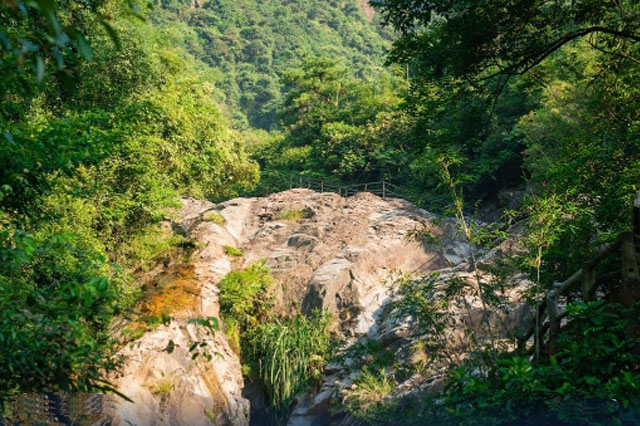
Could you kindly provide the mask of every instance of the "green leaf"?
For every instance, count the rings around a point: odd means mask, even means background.
[[[77,34],[76,39],[78,47],[78,49],[80,53],[86,60],[91,61],[93,58],[93,51],[91,47],[85,38],[85,37],[80,34]]]
[[[174,350],[175,348],[175,344],[173,340],[170,340],[168,343],[167,347],[166,349],[167,353],[171,354]]]

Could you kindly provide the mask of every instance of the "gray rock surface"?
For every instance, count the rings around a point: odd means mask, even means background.
[[[191,317],[219,317],[218,282],[231,270],[242,268],[257,260],[266,259],[276,283],[273,289],[277,313],[287,315],[319,308],[328,310],[336,320],[332,329],[350,343],[367,335],[398,351],[408,352],[411,318],[389,318],[389,304],[394,298],[393,284],[398,277],[407,274],[423,276],[439,270],[442,277],[455,275],[467,280],[474,279],[466,262],[474,249],[460,237],[453,220],[436,216],[399,199],[383,199],[365,192],[345,199],[337,194],[295,189],[262,198],[238,198],[218,205],[186,198],[171,227],[197,241],[198,248],[191,258],[193,270],[189,302],[170,314],[176,319],[149,332],[121,349],[126,363],[116,382],[119,390],[133,399],[134,403],[120,402],[117,407],[116,425],[249,425],[250,402],[243,395],[244,384],[239,357],[221,331],[207,334],[187,321]],[[315,393],[301,396],[289,421],[289,426],[331,424],[329,409],[332,401],[338,400],[359,374],[351,369],[358,360],[347,359],[327,366],[325,380]],[[490,320],[512,331],[525,321],[529,313],[525,305],[514,305],[513,310]],[[478,300],[469,297],[466,308],[456,307],[460,320],[479,325],[486,314]],[[211,361],[201,358],[192,361],[188,348],[193,341],[205,341],[215,353]],[[396,393],[401,394],[438,380],[435,372],[432,378],[413,377],[401,385]],[[419,229],[427,229],[438,243],[419,243],[409,236]],[[223,226],[204,220],[205,213],[217,210],[225,219]],[[241,249],[245,255],[231,259],[223,249],[228,245]],[[283,220],[284,210],[299,210],[300,220]],[[168,340],[175,342],[176,348],[170,355],[166,350]],[[481,259],[488,262],[495,253]],[[176,285],[184,287],[183,279]]]

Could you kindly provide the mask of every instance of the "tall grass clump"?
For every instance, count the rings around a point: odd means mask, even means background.
[[[286,417],[289,406],[295,397],[305,390],[310,380],[320,378],[330,349],[330,336],[328,330],[330,318],[326,313],[315,312],[309,317],[299,314],[295,317],[265,323],[248,331],[244,337],[243,354],[251,367],[253,375],[257,376],[264,386],[267,396],[276,418],[282,419]]]

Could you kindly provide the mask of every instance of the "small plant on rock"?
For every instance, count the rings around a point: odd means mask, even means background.
[[[395,380],[382,369],[375,371],[370,370],[368,367],[364,367],[361,374],[354,382],[354,388],[347,392],[345,399],[345,406],[348,412],[363,420],[374,420],[376,412],[375,408],[396,386]]]
[[[243,256],[244,255],[243,251],[234,247],[229,245],[225,245],[223,248],[225,253],[230,256],[239,257]]]
[[[220,303],[221,315],[225,322],[227,334],[234,342],[238,343],[237,348],[239,348],[239,335],[242,330],[255,326],[262,320],[267,319],[271,306],[271,300],[267,293],[268,288],[272,285],[273,281],[271,277],[269,268],[265,266],[265,260],[253,263],[243,270],[229,273],[219,282],[220,294]]]
[[[294,222],[304,219],[305,216],[303,211],[299,209],[293,208],[285,208],[281,213],[280,217],[284,220]]]
[[[212,222],[216,224],[221,226],[225,224],[226,223],[226,219],[219,212],[215,211],[210,211],[205,214],[203,219],[208,222]]]

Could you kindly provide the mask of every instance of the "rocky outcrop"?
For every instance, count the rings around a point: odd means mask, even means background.
[[[389,317],[389,304],[394,298],[393,284],[398,276],[409,274],[424,276],[436,271],[445,274],[472,275],[466,262],[472,249],[458,234],[454,221],[436,216],[400,199],[384,199],[362,192],[346,199],[336,194],[294,189],[262,198],[238,198],[218,205],[186,198],[171,227],[196,242],[196,249],[188,265],[173,264],[153,279],[158,289],[145,300],[151,311],[168,310],[175,320],[151,330],[121,349],[126,365],[115,380],[119,389],[134,401],[118,403],[116,424],[163,425],[249,424],[251,411],[256,416],[260,405],[256,399],[253,409],[243,394],[244,383],[239,359],[221,330],[204,330],[188,320],[219,316],[217,283],[230,271],[244,267],[257,260],[266,259],[276,283],[273,289],[277,313],[288,315],[320,308],[329,311],[335,319],[333,330],[351,343],[364,336],[377,339],[400,353],[408,353],[410,318]],[[326,377],[318,392],[302,396],[289,421],[290,426],[331,424],[330,401],[336,400],[357,375],[351,368],[353,360],[327,366]],[[462,321],[481,323],[486,314],[477,300],[458,312]],[[501,318],[489,318],[494,323],[516,324],[528,315],[526,308],[515,306]],[[213,356],[209,362],[204,355],[194,360],[189,350],[194,342],[204,343]],[[435,375],[428,380],[416,377],[403,384],[398,392],[437,381]],[[225,245],[243,250],[243,257],[232,257],[226,254]],[[418,232],[427,232],[432,238],[420,243],[414,236]],[[222,215],[225,223],[208,219],[211,214]],[[175,345],[173,351],[166,351],[169,340]],[[256,393],[255,388],[244,395]]]

